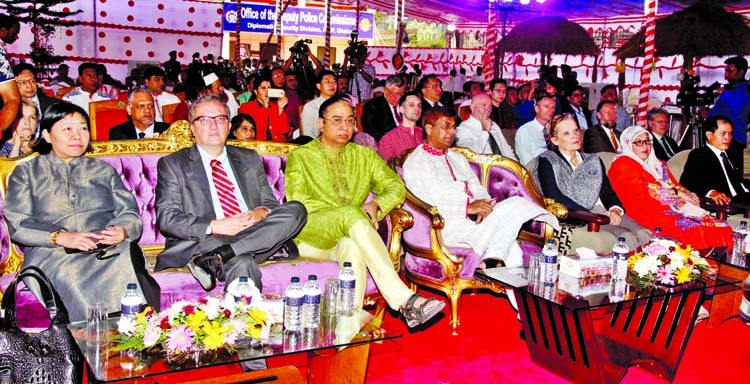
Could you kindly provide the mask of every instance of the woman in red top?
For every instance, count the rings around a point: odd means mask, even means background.
[[[284,109],[288,102],[285,95],[280,98],[276,101],[271,101],[268,95],[271,88],[271,79],[267,77],[256,80],[253,86],[253,90],[257,99],[242,104],[238,113],[245,113],[251,115],[256,123],[256,131],[255,140],[262,140],[280,142],[286,142],[288,134],[290,130],[286,114]]]

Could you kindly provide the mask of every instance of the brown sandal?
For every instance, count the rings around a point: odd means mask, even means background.
[[[413,294],[408,300],[404,307],[400,309],[401,314],[403,315],[406,323],[409,328],[413,328],[426,322],[442,311],[445,306],[445,303],[434,298],[426,298],[418,294]],[[419,307],[415,305],[420,298],[424,299]],[[438,304],[431,305],[429,304],[434,302]]]

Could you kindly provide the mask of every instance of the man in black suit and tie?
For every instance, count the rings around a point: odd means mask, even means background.
[[[36,75],[36,68],[30,64],[26,63],[22,63],[14,66],[13,71],[21,98],[25,100],[33,101],[39,108],[39,120],[41,120],[47,108],[51,105],[61,102],[61,100],[56,98],[47,96],[44,92],[38,92],[38,85]]]
[[[165,250],[157,257],[155,271],[186,266],[205,290],[209,291],[215,288],[216,279],[230,283],[242,276],[248,276],[258,289],[262,288],[259,264],[271,259],[297,257],[298,253],[291,239],[300,231],[306,222],[307,212],[301,203],[293,201],[280,205],[269,186],[261,157],[253,150],[225,145],[229,132],[229,108],[214,95],[206,95],[195,101],[189,111],[190,128],[195,138],[195,145],[159,159],[155,204],[159,229],[166,238]],[[284,246],[287,254],[279,253]]]
[[[620,152],[620,145],[619,140],[620,132],[615,130],[617,123],[617,113],[616,104],[612,101],[601,101],[598,105],[596,114],[599,120],[600,124],[586,130],[584,134],[584,152],[588,153],[611,152]]]
[[[680,181],[683,186],[698,195],[708,197],[718,204],[724,205],[735,202],[745,205],[750,205],[750,183],[742,177],[742,173],[739,167],[731,162],[726,152],[729,147],[733,137],[733,128],[731,119],[723,115],[715,115],[706,119],[703,125],[707,140],[707,146],[692,150],[688,156]]]
[[[128,97],[128,104],[126,108],[127,113],[131,118],[127,121],[109,129],[109,140],[131,140],[149,138],[153,137],[157,133],[161,133],[167,130],[171,126],[167,123],[154,121],[156,117],[154,99],[149,90],[144,88],[139,88],[131,91]]]
[[[570,89],[570,93],[567,97],[567,102],[561,102],[561,109],[563,113],[571,113],[575,115],[578,128],[586,130],[593,127],[591,111],[583,105],[584,99],[584,89],[579,85],[575,85]]]
[[[362,114],[361,121],[362,127],[364,132],[372,136],[376,141],[380,141],[381,137],[397,126],[403,120],[398,111],[398,102],[405,92],[405,82],[399,75],[391,75],[386,80],[383,95],[372,99],[364,104]]]
[[[656,156],[660,160],[667,161],[679,151],[679,147],[675,141],[667,135],[668,125],[668,114],[664,109],[658,108],[651,108],[647,114],[647,125],[648,129],[651,133],[653,144],[652,146]]]

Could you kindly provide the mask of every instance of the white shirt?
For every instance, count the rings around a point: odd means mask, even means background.
[[[481,122],[471,115],[467,120],[463,121],[458,127],[456,131],[456,142],[457,146],[467,148],[479,154],[492,154],[492,150],[488,141],[490,133],[492,134],[500,149],[502,156],[517,160],[516,156],[512,148],[508,145],[497,124],[493,122],[489,133],[482,129]]]
[[[616,135],[613,135],[611,128],[607,128],[602,125],[600,125],[600,126],[605,133],[610,142],[613,146],[617,148],[616,152],[620,153],[622,152],[620,144],[618,140],[617,139]]]
[[[182,101],[175,95],[167,92],[162,92],[159,96],[154,96],[155,116],[155,121],[163,122],[162,109],[165,105],[177,104]]]
[[[210,163],[213,158],[199,146],[197,146],[202,160],[208,181],[214,210],[217,219],[223,219],[225,217],[216,188],[213,181],[212,170]],[[215,159],[220,161],[224,170],[227,174],[228,179],[235,185],[234,194],[238,202],[241,212],[245,212],[249,210],[239,187],[230,162],[228,158],[226,150],[223,150],[221,154]]]
[[[300,116],[300,122],[302,129],[302,134],[316,139],[320,134],[318,126],[319,109],[323,102],[328,99],[319,96],[304,105],[302,113]]]
[[[77,105],[82,108],[89,114],[89,106],[90,102],[102,101],[105,100],[109,100],[113,99],[99,90],[95,93],[93,95],[85,91],[79,86],[72,91],[63,96],[62,100],[70,102]]]
[[[139,135],[140,135],[141,132],[145,133],[144,139],[145,138],[152,138],[154,134],[154,128],[155,124],[151,124],[150,126],[146,128],[147,129],[142,131],[137,128],[138,127],[135,128],[136,132],[136,137],[140,139]]]
[[[731,193],[731,197],[737,196],[738,192],[734,188],[729,178],[728,173],[725,167],[724,168],[724,163],[721,157],[722,151],[715,147],[707,143],[707,146],[717,157],[724,173],[725,178],[727,182]],[[706,196],[710,195],[711,191],[712,192],[716,190],[710,190]],[[744,185],[743,186],[744,192],[748,192]],[[731,165],[731,160],[730,163]]]
[[[539,155],[547,150],[547,146],[544,137],[544,131],[545,127],[535,118],[520,127],[516,134],[515,140],[516,150],[521,164],[525,165]]]
[[[239,105],[233,94],[228,91],[224,89],[225,94],[228,96],[228,100],[227,105],[229,109],[230,113],[230,119],[237,115],[239,109]]]
[[[585,114],[583,112],[583,108],[581,107],[575,107],[577,106],[571,104],[571,106],[575,113],[580,129],[587,129],[591,128],[588,125]]]

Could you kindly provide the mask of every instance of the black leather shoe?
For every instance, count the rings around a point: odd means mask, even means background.
[[[198,268],[192,260],[186,265],[191,273],[205,291],[211,291],[215,288],[216,284],[216,280],[214,275],[199,267]]]
[[[203,289],[209,291],[215,289],[216,280],[224,282],[225,277],[222,260],[219,252],[213,251],[195,257],[188,266],[192,274],[197,277]],[[207,280],[199,278],[202,272],[208,275],[208,281],[206,285],[200,280]],[[191,263],[195,268],[195,270],[190,268]]]

